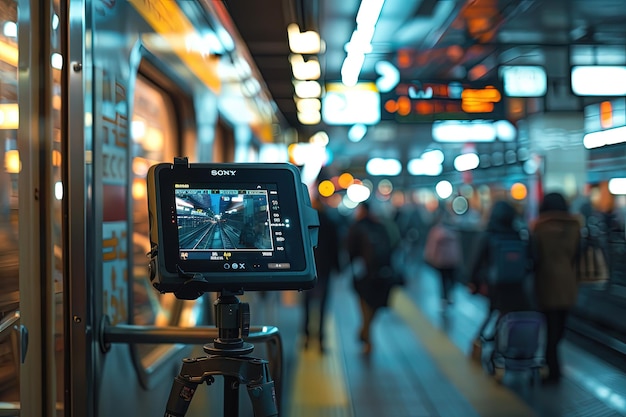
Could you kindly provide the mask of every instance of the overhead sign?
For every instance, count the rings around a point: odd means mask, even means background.
[[[332,125],[353,125],[359,123],[367,125],[375,124],[380,121],[380,96],[374,83],[359,83],[355,86],[349,87],[339,82],[326,84],[326,92],[323,98],[322,105],[322,117],[325,123]]]
[[[498,70],[503,83],[505,95],[509,97],[540,97],[545,96],[547,89],[547,76],[544,68],[539,66],[503,66]]]
[[[574,66],[571,71],[571,85],[573,93],[580,96],[621,96],[626,95],[626,66]]]
[[[410,123],[431,122],[439,120],[500,119],[504,119],[504,107],[501,93],[502,89],[497,81],[490,83],[472,83],[456,81],[407,81],[399,83],[394,90],[386,94],[381,94],[382,107],[381,119]]]

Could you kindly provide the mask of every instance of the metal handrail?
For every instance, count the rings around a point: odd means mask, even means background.
[[[104,352],[108,351],[111,343],[121,343],[132,344],[139,343],[162,344],[204,344],[218,337],[218,328],[211,326],[179,327],[173,326],[153,326],[124,324],[110,325],[106,319],[102,322],[101,335],[101,346]],[[278,327],[273,326],[251,326],[248,336],[244,338],[249,343],[265,343],[267,348],[269,372],[273,379],[278,404],[280,405],[282,390],[282,341]]]
[[[0,320],[0,339],[4,337],[8,333],[10,333],[14,329],[14,325],[20,320],[20,315],[19,311],[14,311],[9,314]]]
[[[105,344],[116,343],[142,343],[165,344],[175,343],[192,344],[202,344],[218,337],[218,328],[210,326],[180,327],[174,326],[157,326],[118,324],[116,325],[105,325],[103,333],[103,340]],[[256,342],[263,343],[279,334],[278,328],[274,326],[257,326],[250,328],[250,334],[244,339],[252,343]]]

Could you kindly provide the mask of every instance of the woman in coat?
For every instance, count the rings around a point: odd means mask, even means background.
[[[558,345],[563,336],[567,317],[570,309],[575,305],[578,293],[578,285],[575,264],[578,256],[580,243],[580,222],[578,218],[568,212],[568,206],[563,196],[558,193],[550,193],[545,195],[539,210],[539,215],[531,230],[531,241],[533,249],[535,272],[535,285],[536,299],[539,310],[545,314],[547,327],[546,363],[549,369],[548,382],[557,382],[561,376],[561,371],[557,352]]]

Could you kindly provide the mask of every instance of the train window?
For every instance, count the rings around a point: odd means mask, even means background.
[[[219,119],[216,127],[215,136],[213,144],[213,162],[230,162],[234,161],[235,146],[234,145],[234,134],[232,128],[226,124],[223,120]]]
[[[0,34],[0,45],[3,51],[0,58],[0,158],[3,162],[0,171],[0,402],[19,402],[19,360],[17,335],[13,327],[19,323],[19,286],[18,219],[18,177],[20,169],[20,162],[17,145],[18,114],[17,88],[18,84],[17,61],[18,55],[17,32],[17,7],[15,2],[3,0],[0,4],[0,19],[4,29]]]
[[[146,188],[146,175],[149,167],[156,163],[173,161],[181,146],[174,104],[169,94],[144,76],[139,76],[135,85],[133,112],[131,125],[132,149],[132,175],[133,227],[132,242],[133,247],[132,262],[132,319],[134,324],[143,325],[174,326],[193,326],[198,319],[199,302],[194,302],[177,300],[172,294],[158,294],[149,281],[146,255],[149,250],[149,233]],[[137,352],[144,369],[148,369],[170,346],[136,345]]]

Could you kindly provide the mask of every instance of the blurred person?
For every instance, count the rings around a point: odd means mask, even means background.
[[[308,350],[311,333],[310,325],[312,308],[314,304],[317,304],[318,312],[318,317],[315,323],[320,352],[325,353],[324,336],[325,313],[327,303],[329,282],[332,275],[339,270],[339,238],[335,222],[331,219],[326,211],[325,207],[318,198],[313,198],[312,203],[313,207],[318,211],[320,225],[318,235],[318,244],[314,251],[317,274],[317,282],[314,288],[304,292],[304,320],[303,324],[304,342],[304,348]]]
[[[376,216],[372,213],[368,202],[362,202],[357,207],[355,213],[355,220],[349,228],[346,241],[346,247],[351,262],[353,275],[353,286],[358,295],[362,321],[362,326],[359,333],[359,338],[364,344],[363,353],[369,354],[372,348],[370,332],[372,322],[378,309],[387,305],[389,292],[393,283],[392,253],[393,251],[391,239],[386,225]]]
[[[433,225],[428,233],[425,244],[424,253],[424,261],[430,266],[437,270],[441,281],[441,295],[442,301],[446,304],[452,304],[450,293],[454,285],[456,273],[462,262],[462,252],[459,234],[450,224],[445,211],[439,211],[436,216]]]
[[[532,258],[528,242],[523,240],[515,225],[518,215],[515,207],[506,201],[502,200],[495,203],[491,211],[485,230],[478,235],[474,247],[474,252],[468,265],[469,277],[468,287],[473,294],[479,293],[487,297],[489,305],[489,311],[479,330],[474,342],[474,348],[480,345],[480,340],[496,311],[499,317],[509,312],[532,309],[533,303],[528,290],[528,279],[532,266]],[[508,249],[511,254],[504,253]]]
[[[576,302],[578,293],[578,285],[575,265],[579,252],[581,225],[578,218],[570,213],[566,200],[560,193],[548,193],[544,197],[539,209],[539,215],[531,229],[531,241],[535,265],[535,289],[538,307],[546,316],[547,330],[546,361],[549,372],[546,382],[558,382],[561,376],[561,370],[558,355],[558,345],[564,334],[565,324],[570,310]]]

